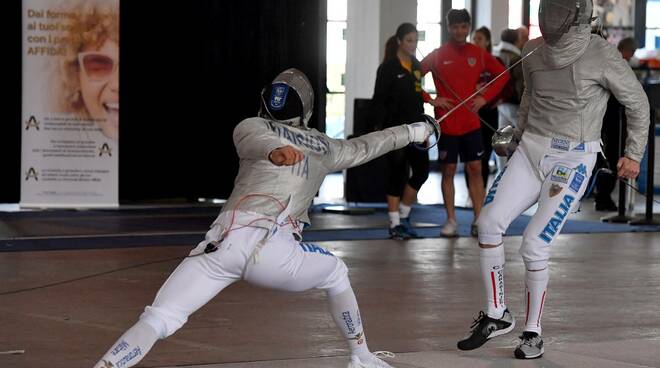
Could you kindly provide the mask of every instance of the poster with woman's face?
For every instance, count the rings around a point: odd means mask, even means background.
[[[54,111],[73,114],[96,125],[105,136],[115,141],[119,139],[119,2],[112,0],[62,0],[56,8],[62,15],[58,35],[62,52],[54,62],[51,89],[51,101]]]
[[[27,206],[53,206],[68,207],[117,205],[118,200],[118,147],[120,115],[119,110],[119,58],[120,54],[119,21],[119,0],[23,0],[23,141],[22,166],[25,173],[21,190],[21,204]]]

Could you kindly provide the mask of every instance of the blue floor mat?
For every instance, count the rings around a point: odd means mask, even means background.
[[[73,212],[62,215],[61,211],[44,213],[22,213],[19,217],[47,219],[46,225],[54,225],[52,219],[63,216],[69,219],[63,223],[83,224],[86,229],[89,222],[96,221],[107,225],[99,229],[93,228],[88,232],[71,235],[63,235],[57,236],[44,234],[0,237],[0,251],[22,251],[109,248],[176,245],[192,247],[204,239],[204,234],[218,209],[201,208],[190,212],[199,216],[175,218],[150,217],[149,213],[136,217],[116,216],[115,224],[105,218],[110,212],[99,211],[78,213]],[[389,235],[386,227],[389,222],[385,203],[351,204],[351,207],[374,208],[371,214],[356,216],[352,225],[359,225],[349,229],[328,227],[319,229],[307,229],[303,235],[305,241],[360,240],[388,239]],[[445,208],[441,205],[415,205],[411,217],[414,224],[422,224],[415,229],[420,236],[427,238],[439,238],[440,227],[446,220]],[[633,226],[626,224],[614,224],[595,221],[568,220],[563,229],[562,234],[626,232],[660,232],[660,226]],[[473,221],[472,209],[457,208],[456,212],[459,225],[458,234],[464,237],[470,236],[470,226]],[[530,220],[529,216],[522,215],[515,219],[507,230],[506,235],[522,235]],[[316,205],[311,208],[312,219],[330,205]],[[15,214],[5,214],[0,220],[11,218]],[[135,223],[135,226],[125,226],[126,222]],[[63,226],[62,219],[57,226]],[[140,229],[149,231],[135,232]],[[99,220],[98,216],[105,217]]]
[[[562,234],[593,233],[648,232],[660,232],[660,226],[634,226],[626,224],[617,224],[595,221],[573,220],[568,219],[562,230]],[[337,240],[354,240],[387,239],[389,235],[386,228],[379,229],[356,229],[334,230],[321,230],[305,231],[304,236],[305,240],[312,241]],[[415,227],[418,234],[426,238],[434,238],[439,237],[440,227],[447,219],[444,206],[440,205],[415,205],[411,217],[412,223],[430,223],[439,225],[434,227]],[[473,209],[456,208],[456,215],[459,226],[458,232],[460,237],[470,236],[470,228],[473,221]],[[530,216],[521,215],[512,222],[504,235],[508,236],[522,235],[531,218]],[[376,209],[371,216],[382,217],[382,223],[387,225],[388,221],[385,203],[357,203],[350,206]],[[321,211],[325,208],[332,205],[321,204],[313,206],[312,211]]]

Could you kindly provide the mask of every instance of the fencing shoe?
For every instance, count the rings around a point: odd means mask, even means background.
[[[458,342],[457,347],[461,350],[472,350],[480,347],[493,337],[499,336],[509,332],[515,327],[515,320],[508,310],[507,308],[500,319],[495,319],[490,317],[481,310],[471,326],[472,329],[469,336]]]

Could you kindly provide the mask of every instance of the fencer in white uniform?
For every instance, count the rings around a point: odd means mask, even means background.
[[[505,169],[495,179],[486,196],[483,209],[478,220],[478,235],[481,271],[487,298],[487,308],[477,318],[468,337],[458,342],[458,349],[469,350],[480,347],[489,339],[511,331],[516,324],[506,305],[504,289],[504,275],[505,255],[502,236],[512,221],[535,203],[539,207],[524,231],[520,252],[526,267],[526,321],[520,343],[514,352],[515,357],[522,359],[539,358],[544,352],[541,334],[541,319],[549,275],[548,265],[553,241],[559,234],[569,214],[576,210],[587,186],[599,152],[601,126],[610,92],[625,106],[628,120],[628,135],[624,156],[618,162],[618,176],[625,178],[636,178],[646,144],[650,116],[648,100],[637,78],[616,49],[599,36],[591,34],[592,6],[591,0],[540,0],[539,19],[543,37],[528,42],[524,48],[523,74],[526,85],[518,115],[518,125],[514,135],[521,140]]]
[[[358,165],[413,142],[423,143],[434,129],[426,122],[397,126],[348,140],[333,139],[316,130],[306,128],[312,114],[313,90],[306,76],[294,68],[280,73],[262,93],[262,107],[259,117],[245,119],[234,130],[233,138],[240,161],[239,170],[232,193],[204,239],[175,270],[158,292],[152,305],[146,307],[138,322],[119,338],[94,367],[131,367],[140,361],[158,339],[163,339],[173,334],[186,323],[188,317],[232,283],[243,280],[255,285],[280,290],[299,292],[315,288],[326,291],[332,317],[348,344],[351,352],[349,367],[391,367],[368,350],[361,317],[345,263],[323,247],[302,241],[302,228],[310,223],[307,212],[326,174]]]

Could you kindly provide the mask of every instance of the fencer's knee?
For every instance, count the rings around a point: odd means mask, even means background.
[[[546,269],[548,266],[548,260],[540,260],[536,261],[527,261],[523,262],[525,263],[526,270],[531,271],[540,271]]]
[[[550,245],[543,242],[527,234],[523,236],[522,244],[519,250],[519,253],[526,265],[529,263],[539,265],[535,262],[545,262],[546,266],[550,255]],[[538,268],[534,268],[535,270]]]
[[[504,230],[498,222],[498,217],[493,212],[484,208],[477,219],[478,237],[478,241],[482,244],[497,245],[502,243],[502,237]]]
[[[338,258],[337,264],[334,270],[322,284],[317,287],[319,289],[325,290],[329,296],[337,295],[341,293],[347,289],[351,287],[350,282],[348,275],[348,268],[342,260]]]
[[[160,307],[147,306],[140,317],[140,320],[150,325],[157,332],[159,339],[163,339],[173,334],[187,322],[187,316],[182,315],[166,308]]]

